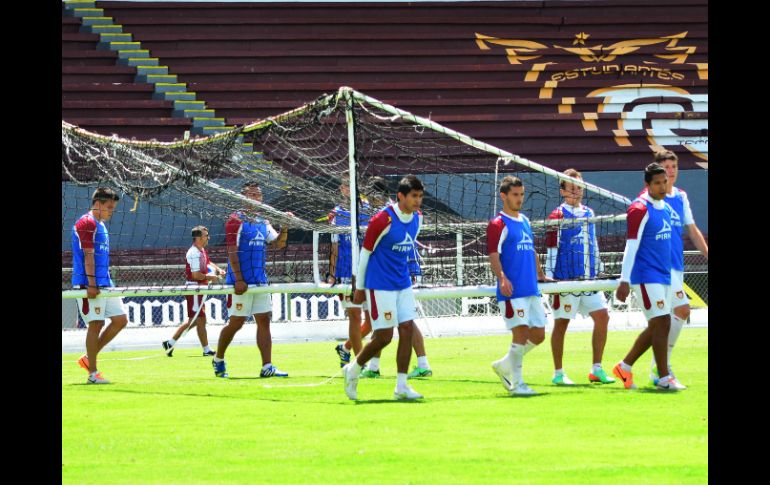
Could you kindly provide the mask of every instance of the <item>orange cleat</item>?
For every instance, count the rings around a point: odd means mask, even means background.
[[[89,360],[86,354],[85,354],[79,358],[77,362],[80,367],[84,369],[88,372],[90,372],[89,367]]]
[[[614,375],[620,379],[623,383],[624,387],[627,389],[637,389],[633,382],[633,376],[632,372],[624,371],[621,367],[619,362],[616,366],[614,366],[612,371]]]

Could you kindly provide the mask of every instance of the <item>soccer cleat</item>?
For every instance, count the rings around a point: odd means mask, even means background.
[[[562,373],[563,374],[555,374],[553,378],[552,379],[552,383],[556,385],[565,386],[569,386],[574,385],[574,383],[566,374]]]
[[[288,373],[285,372],[278,369],[272,364],[267,368],[263,368],[260,373],[260,378],[279,377],[288,377]]]
[[[416,378],[429,377],[433,374],[431,369],[422,368],[418,366],[415,366],[412,371],[408,374],[407,378]]]
[[[619,363],[614,366],[612,371],[614,375],[620,379],[626,389],[635,389],[637,388],[633,381],[633,376],[632,372],[627,372],[622,369]]]
[[[227,378],[228,376],[226,369],[225,361],[223,359],[221,362],[217,362],[212,359],[212,365],[214,369],[216,377]]]
[[[162,341],[162,346],[165,352],[168,357],[172,357],[173,352],[174,348],[172,344],[168,341],[164,341],[163,343]]]
[[[494,371],[499,377],[504,388],[509,392],[513,390],[513,370],[506,366],[502,359],[495,361],[491,364]]]
[[[407,400],[422,399],[424,396],[417,392],[413,389],[408,386],[404,389],[399,390],[397,387],[394,392],[394,399],[399,400]]]
[[[657,366],[653,366],[651,370],[650,377],[652,384],[657,386],[659,379],[659,375],[657,370]],[[684,390],[688,387],[679,382],[669,365],[669,375],[675,379],[678,390]]]
[[[514,396],[515,395],[533,395],[538,394],[528,386],[525,382],[520,382],[510,391],[510,395]]]
[[[373,370],[366,368],[364,369],[363,369],[359,375],[360,378],[380,378],[381,374],[380,375],[380,370]]]
[[[216,354],[217,353],[213,350],[205,351],[204,349],[203,354],[204,357],[211,356],[215,356]]]
[[[80,367],[84,369],[88,372],[90,373],[89,364],[89,360],[86,354],[85,354],[79,358],[77,362]]]
[[[679,391],[687,389],[687,387],[679,383],[673,375],[670,375],[667,383],[663,383],[663,379],[659,379],[656,385],[656,389],[664,391]]]
[[[597,370],[599,371],[589,373],[588,378],[590,382],[595,383],[601,383],[606,384],[613,383],[616,381],[614,378],[607,376],[606,372],[602,369]]]
[[[340,359],[340,367],[343,367],[350,362],[351,353],[344,348],[344,344],[338,344],[335,349]]]
[[[89,384],[110,384],[110,381],[106,380],[103,376],[101,372],[97,372],[97,373],[93,375],[89,375],[87,382]]]
[[[344,389],[346,394],[349,399],[353,400],[357,400],[357,386],[359,375],[352,370],[352,364],[347,364],[343,367]]]

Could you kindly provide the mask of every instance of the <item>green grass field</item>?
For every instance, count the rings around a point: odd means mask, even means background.
[[[85,385],[87,373],[76,365],[77,354],[62,355],[62,483],[277,483],[450,484],[461,483],[706,483],[708,476],[708,330],[684,328],[672,361],[678,376],[690,389],[680,393],[654,392],[646,377],[651,353],[644,354],[635,367],[638,391],[626,391],[621,384],[588,385],[586,377],[590,367],[590,333],[567,333],[565,368],[577,385],[569,388],[551,386],[552,364],[549,339],[525,357],[524,378],[540,395],[529,397],[509,397],[489,365],[505,353],[511,338],[506,336],[429,339],[425,340],[434,377],[409,382],[426,397],[422,402],[392,402],[395,379],[395,342],[383,352],[381,380],[360,380],[358,403],[346,399],[341,377],[319,384],[340,370],[333,343],[274,344],[274,362],[292,375],[287,379],[259,379],[260,361],[256,346],[232,346],[227,353],[229,380],[214,378],[211,362],[196,349],[176,349],[173,359],[163,356],[162,351],[104,352],[99,368],[114,384],[101,386]],[[610,332],[603,366],[608,370],[626,353],[639,331]],[[145,356],[158,356],[140,360],[115,360]],[[253,324],[241,331],[255,332]]]

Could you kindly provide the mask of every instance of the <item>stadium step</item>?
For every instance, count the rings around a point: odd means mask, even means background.
[[[128,66],[137,67],[141,66],[143,67],[158,66],[159,62],[158,58],[142,57],[130,57],[126,58],[118,58],[118,64]]]
[[[103,8],[75,8],[69,9],[69,8],[65,11],[76,17],[88,17],[103,16],[104,12]]]
[[[87,17],[82,17],[81,22],[83,26],[100,25],[113,25],[113,17],[95,16],[89,16]]]
[[[194,101],[196,98],[196,92],[176,91],[157,91],[157,84],[156,86],[156,91],[153,96],[153,99],[171,100],[175,101],[177,100]]]
[[[204,109],[205,107],[205,101],[189,100],[174,100],[173,104],[175,113],[177,111],[189,110]]]
[[[172,92],[174,91],[179,92],[183,92],[187,89],[186,83],[168,83],[160,82],[155,84],[155,91],[158,93]]]
[[[118,55],[120,59],[139,58],[149,58],[149,50],[143,49],[127,49],[123,50],[119,50]]]
[[[67,10],[78,8],[95,8],[95,1],[81,0],[64,0],[64,5]]]
[[[235,126],[209,126],[199,127],[193,126],[190,130],[192,134],[207,136],[210,136],[219,133],[229,131],[235,128]]]
[[[212,109],[206,109],[202,106],[197,106],[195,107],[181,110],[175,109],[173,112],[173,116],[182,116],[188,118],[215,118],[215,111]]]
[[[141,50],[141,42],[126,42],[118,41],[114,42],[105,43],[101,42],[96,45],[99,50],[110,50],[114,51],[133,50]]]
[[[221,127],[225,125],[225,118],[201,117],[192,117],[193,123],[193,128],[214,127]],[[213,115],[213,109],[212,112]]]
[[[178,80],[176,75],[162,74],[140,74],[135,77],[136,82],[143,82],[155,84],[160,83],[177,83]]]
[[[93,33],[97,34],[112,33],[122,33],[122,25],[100,24],[96,24],[88,25],[82,24],[79,30],[84,33]]]
[[[104,43],[121,42],[132,42],[132,34],[128,33],[100,33],[100,42]]]
[[[147,64],[143,64],[135,66],[137,70],[137,75],[164,75],[168,74],[168,66],[151,65]]]

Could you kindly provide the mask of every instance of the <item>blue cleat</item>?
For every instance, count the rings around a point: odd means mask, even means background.
[[[350,363],[351,353],[344,349],[344,344],[338,344],[335,349],[340,359],[340,367],[344,367],[346,364]]]
[[[260,375],[261,378],[278,377],[288,377],[288,373],[282,371],[278,369],[272,364],[270,366],[261,370]]]
[[[212,359],[212,365],[214,369],[216,378],[217,377],[226,378],[229,376],[228,375],[226,371],[225,361],[224,360],[220,362],[216,362]]]

